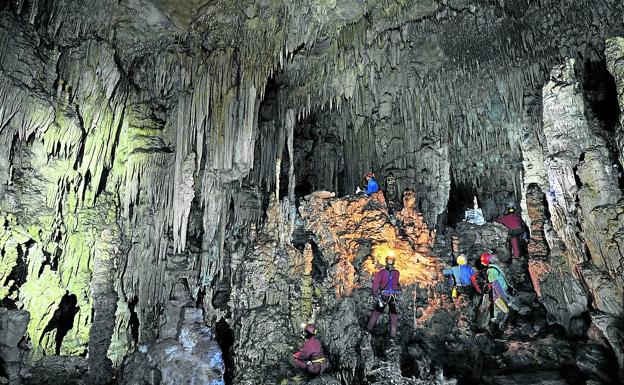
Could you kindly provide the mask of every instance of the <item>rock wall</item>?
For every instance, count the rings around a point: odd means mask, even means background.
[[[234,270],[235,281],[230,302],[234,335],[238,336],[233,347],[234,383],[247,384],[288,381],[295,372],[291,365],[292,353],[298,349],[297,343],[302,323],[315,322],[319,327],[319,338],[323,341],[331,367],[330,374],[321,378],[328,383],[337,379],[343,384],[366,379],[371,383],[385,383],[390,379],[400,384],[438,383],[451,384],[454,380],[445,380],[436,365],[421,356],[423,372],[414,378],[401,374],[402,348],[395,346],[381,356],[376,350],[387,331],[373,337],[362,329],[370,313],[372,276],[389,252],[396,255],[403,289],[399,327],[401,341],[408,341],[411,334],[440,304],[433,287],[440,281],[440,265],[429,253],[431,243],[430,232],[419,213],[411,206],[405,207],[400,224],[393,225],[380,195],[369,197],[364,195],[335,198],[325,192],[316,192],[303,199],[298,212],[311,236],[302,251],[281,239],[281,235],[293,233],[289,218],[289,203],[285,199],[280,206],[272,197],[264,226],[258,232],[254,247]],[[379,329],[388,330],[384,319]]]
[[[365,170],[376,172],[383,187],[393,171],[398,193],[411,186],[416,190],[412,211],[395,216],[410,233],[396,247],[417,252],[426,272],[433,268],[417,247],[435,239],[429,228],[451,216],[448,199],[456,197],[456,211],[476,194],[488,220],[498,215],[505,201],[522,201],[532,222],[532,278],[552,320],[569,328],[571,320],[591,310],[594,322],[623,360],[613,319],[622,313],[621,202],[618,173],[622,170],[622,125],[608,125],[600,109],[606,92],[588,62],[599,63],[606,59],[622,103],[621,43],[623,6],[619,0],[545,0],[537,2],[430,1],[418,2],[341,1],[294,2],[258,1],[46,1],[7,1],[0,4],[0,241],[0,301],[31,313],[27,330],[35,360],[49,354],[82,355],[88,352],[94,382],[105,381],[110,364],[119,365],[128,351],[161,338],[160,320],[176,282],[185,280],[207,323],[227,322],[236,335],[235,352],[246,341],[263,342],[253,329],[265,316],[279,326],[267,331],[278,347],[240,352],[235,363],[240,381],[254,380],[249,360],[261,357],[274,366],[287,345],[285,334],[314,310],[315,284],[315,256],[287,245],[295,223],[305,227],[295,213],[296,191],[325,189],[352,193]],[[348,242],[322,251],[337,258],[340,269],[331,272],[340,284],[325,284],[338,298],[356,291],[361,250]],[[353,328],[355,301],[329,302],[320,307],[345,316]],[[343,380],[364,361],[340,363]],[[547,196],[547,207],[529,194],[534,184]],[[298,299],[296,310],[284,303],[283,292]],[[279,270],[298,272],[287,280]],[[380,216],[385,232],[393,228]],[[361,338],[344,344],[351,350]],[[281,317],[287,305],[291,317]]]
[[[7,384],[15,384],[20,382],[23,372],[27,370],[28,364],[28,346],[24,337],[29,321],[29,315],[27,311],[21,310],[11,310],[4,308],[0,308],[0,356],[2,359],[0,362],[0,369],[2,373],[0,377],[0,383]]]
[[[575,319],[590,315],[596,327],[606,331],[609,317],[617,317],[622,314],[622,281],[618,269],[621,259],[618,245],[620,224],[617,218],[622,209],[621,192],[617,174],[623,165],[618,164],[619,152],[611,147],[614,141],[608,126],[600,119],[597,100],[603,96],[600,89],[589,83],[592,67],[571,59],[551,71],[551,79],[543,88],[544,145],[530,162],[537,163],[543,161],[548,177],[528,187],[526,202],[532,225],[529,268],[536,291],[554,321],[569,329]],[[621,345],[610,331],[609,340],[621,363]]]

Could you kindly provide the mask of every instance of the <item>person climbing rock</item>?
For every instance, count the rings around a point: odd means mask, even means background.
[[[397,300],[396,296],[400,293],[400,272],[394,268],[395,260],[394,256],[390,255],[386,257],[386,267],[380,270],[375,274],[373,282],[372,291],[373,300],[375,304],[374,310],[371,314],[367,324],[368,331],[372,331],[379,317],[384,311],[387,305],[389,307],[390,319],[390,334],[393,339],[396,335],[398,321]]]
[[[491,325],[494,333],[498,332],[502,327],[508,317],[510,308],[518,310],[514,299],[508,292],[511,286],[500,267],[493,263],[495,256],[489,253],[481,253],[480,258],[481,265],[484,267],[487,282],[486,289],[489,292],[492,306],[491,311],[492,318],[490,320]]]
[[[508,204],[505,211],[505,214],[497,219],[495,221],[504,225],[508,230],[511,240],[510,240],[513,258],[520,258],[522,254],[520,244],[520,240],[525,231],[526,226],[520,215],[516,213],[515,206],[512,204]]]
[[[460,254],[456,259],[457,265],[443,270],[444,275],[450,278],[453,287],[452,292],[452,297],[455,298],[459,295],[464,294],[468,295],[471,300],[474,296],[473,283],[473,278],[476,274],[472,267],[467,264],[467,259],[464,254]]]
[[[323,351],[321,341],[316,336],[318,329],[315,324],[310,323],[305,325],[302,336],[306,340],[300,350],[293,354],[294,364],[295,366],[308,372],[309,374],[316,375],[322,374],[327,368],[328,364]]]
[[[367,182],[367,185],[366,194],[370,195],[378,191],[379,187],[377,181],[376,181],[373,173],[371,172],[367,172],[364,176]]]

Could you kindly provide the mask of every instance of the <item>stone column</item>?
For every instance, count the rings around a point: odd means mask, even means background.
[[[96,241],[95,245],[93,267],[93,275],[90,286],[94,302],[94,315],[89,338],[89,351],[88,360],[90,381],[96,385],[109,383],[112,377],[112,363],[107,354],[113,334],[115,325],[118,296],[114,288],[114,281],[116,277],[115,260],[119,251],[119,232],[116,227],[105,228],[101,233],[100,239]]]

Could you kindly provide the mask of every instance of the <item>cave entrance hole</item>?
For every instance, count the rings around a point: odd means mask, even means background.
[[[69,331],[73,328],[75,316],[79,311],[79,307],[77,305],[77,296],[66,291],[66,294],[62,297],[58,307],[55,311],[50,321],[42,334],[42,338],[47,333],[53,330],[56,330],[55,341],[55,354],[59,356],[63,340]]]

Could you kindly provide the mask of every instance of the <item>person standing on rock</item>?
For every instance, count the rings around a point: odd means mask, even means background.
[[[393,339],[396,335],[398,320],[398,316],[396,295],[400,293],[400,286],[399,282],[400,276],[400,272],[394,268],[395,257],[390,255],[386,257],[386,267],[378,271],[374,277],[372,289],[372,295],[375,303],[375,307],[369,318],[367,325],[368,331],[372,331],[379,317],[384,311],[386,306],[388,306],[390,315],[390,334]]]
[[[511,243],[512,255],[514,259],[520,258],[521,256],[520,239],[524,233],[526,226],[522,219],[520,215],[515,212],[515,208],[513,204],[508,204],[504,215],[494,221],[502,224],[506,227],[511,238]]]
[[[297,367],[306,371],[311,374],[316,375],[322,374],[326,370],[328,365],[323,350],[321,342],[316,336],[318,329],[314,324],[310,323],[304,327],[303,336],[305,341],[300,350],[293,354],[294,364]]]
[[[474,270],[467,263],[467,259],[464,254],[460,254],[456,259],[457,265],[443,270],[443,274],[451,279],[453,283],[452,295],[453,299],[462,294],[467,294],[471,300],[474,297],[473,282],[475,274]]]
[[[510,285],[500,267],[492,263],[495,256],[489,253],[481,253],[480,258],[481,264],[484,268],[487,279],[487,285],[486,287],[490,294],[491,303],[492,309],[491,313],[492,317],[490,321],[494,332],[498,332],[508,318],[510,306],[513,310],[518,310],[513,297],[508,292]]]
[[[373,173],[371,172],[367,172],[364,176],[367,182],[367,186],[366,193],[368,195],[370,195],[378,191],[379,191],[379,187],[377,181],[376,181]]]

